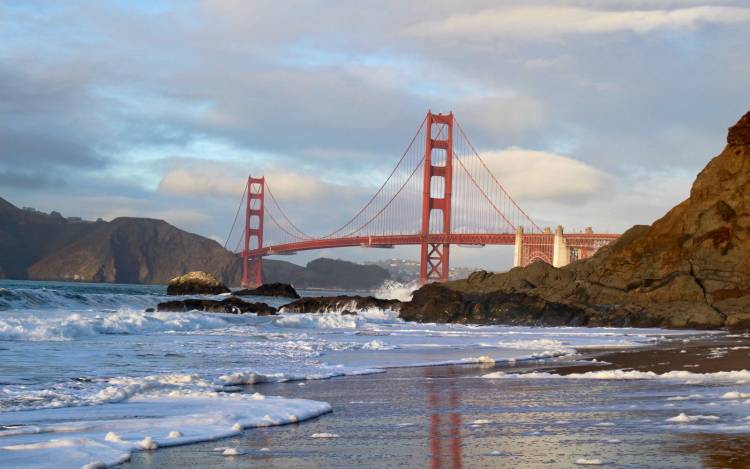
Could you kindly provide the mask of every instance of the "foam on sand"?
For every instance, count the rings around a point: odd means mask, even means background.
[[[574,463],[574,464],[579,465],[602,465],[604,464],[602,460],[598,459],[592,459],[578,458]]]
[[[649,371],[626,370],[618,369],[612,370],[593,371],[582,373],[574,373],[563,375],[553,373],[541,372],[519,373],[508,373],[500,371],[483,375],[482,378],[493,379],[578,379],[601,380],[650,380],[654,379],[673,380],[688,380],[693,383],[709,381],[710,382],[738,382],[743,383],[750,380],[750,371],[746,370],[717,372],[713,373],[697,373],[681,370],[672,371],[660,374]]]
[[[688,415],[684,413],[680,413],[680,414],[674,417],[666,419],[667,422],[678,423],[692,423],[702,421],[716,421],[720,420],[720,417],[712,415]]]
[[[47,409],[0,413],[0,425],[26,425],[34,430],[28,433],[0,436],[0,467],[31,467],[46,468],[112,465],[128,460],[131,452],[211,440],[236,435],[244,428],[280,425],[308,419],[331,411],[331,406],[325,402],[241,394],[206,393],[201,394],[183,395],[163,395],[155,397],[137,397],[124,402],[77,408]]]

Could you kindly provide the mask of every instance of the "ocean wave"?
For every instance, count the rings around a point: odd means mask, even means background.
[[[291,328],[314,329],[359,329],[363,327],[367,324],[391,324],[403,322],[394,311],[375,308],[361,309],[355,314],[343,314],[338,312],[324,313],[311,313],[307,314],[293,313],[282,313],[277,317],[273,319],[273,324],[279,327]]]
[[[375,297],[383,299],[395,299],[401,301],[411,301],[413,292],[419,288],[419,282],[403,283],[391,280],[386,280],[381,287],[374,292]]]
[[[44,341],[69,340],[111,334],[132,334],[178,332],[183,332],[227,327],[244,316],[230,317],[220,314],[147,312],[128,310],[122,310],[113,313],[105,314],[88,315],[77,313],[54,317],[42,317],[19,314],[8,317],[0,317],[0,340],[29,341]]]
[[[134,308],[141,308],[152,307],[166,297],[160,295],[145,293],[141,294],[119,293],[108,292],[104,293],[86,292],[62,289],[42,288],[0,288],[0,311],[14,310],[69,309],[75,310],[86,309],[115,309],[127,307]]]

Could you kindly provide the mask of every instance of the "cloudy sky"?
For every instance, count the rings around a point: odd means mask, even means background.
[[[620,231],[636,223],[649,223],[686,196],[695,174],[723,147],[727,127],[750,108],[750,3],[746,0],[575,0],[375,2],[209,0],[56,2],[23,0],[0,2],[0,195],[17,205],[89,218],[128,216],[160,217],[179,227],[224,241],[247,173],[262,174],[271,180],[276,194],[305,232],[324,233],[347,219],[388,174],[427,111],[453,111],[500,180],[540,225],[593,226],[599,231]],[[453,264],[502,268],[512,257],[507,248],[455,250]],[[319,255],[360,260],[394,256],[417,258],[416,250],[405,248],[391,251],[350,249],[315,253],[288,259],[299,263]]]

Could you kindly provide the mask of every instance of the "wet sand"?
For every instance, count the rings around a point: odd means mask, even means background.
[[[620,350],[616,351],[598,350],[589,351],[585,354],[604,363],[584,364],[567,363],[562,366],[540,367],[546,371],[557,372],[561,374],[578,373],[599,370],[628,369],[663,373],[674,370],[685,370],[697,373],[710,373],[735,370],[750,369],[750,336],[743,334],[729,334],[713,337],[699,337],[679,338],[661,343],[654,347]]]
[[[656,381],[562,380],[493,380],[480,377],[493,371],[518,372],[541,370],[562,374],[608,369],[631,369],[661,373],[673,370],[708,372],[750,369],[750,338],[730,335],[720,337],[680,339],[664,342],[654,348],[618,351],[589,351],[580,360],[598,359],[598,363],[564,360],[524,363],[509,367],[455,366],[395,369],[380,374],[315,381],[249,385],[247,391],[331,402],[334,412],[296,425],[247,430],[235,438],[135,454],[126,468],[201,467],[431,467],[435,468],[488,467],[552,468],[587,467],[575,463],[601,461],[604,467],[645,468],[750,467],[750,434],[723,435],[666,431],[663,422],[675,414],[675,409],[663,407],[663,400],[654,399],[670,384]],[[226,458],[216,448],[235,447],[241,455]],[[332,433],[340,436],[329,439],[311,438],[314,433]]]

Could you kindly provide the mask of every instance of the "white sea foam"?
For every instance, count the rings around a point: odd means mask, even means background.
[[[717,372],[713,373],[696,373],[680,370],[672,371],[660,374],[648,371],[626,370],[618,369],[616,370],[605,370],[582,373],[573,373],[564,375],[542,372],[520,373],[508,373],[500,371],[483,375],[482,378],[495,379],[579,379],[602,380],[639,380],[656,379],[689,381],[693,383],[708,381],[736,382],[750,379],[750,371],[746,370]]]
[[[688,415],[684,413],[680,413],[679,415],[666,419],[667,422],[678,423],[692,423],[700,421],[716,421],[720,420],[720,416],[708,415]]]
[[[193,331],[226,327],[232,324],[227,316],[219,314],[211,315],[196,313],[173,313],[157,312],[147,313],[142,311],[122,310],[114,313],[90,315],[79,313],[70,314],[62,317],[10,316],[0,317],[0,340],[27,340],[34,341],[71,340],[104,335],[160,333]]]
[[[391,280],[386,280],[383,285],[374,292],[374,297],[385,299],[394,299],[402,301],[410,301],[412,297],[413,292],[419,288],[418,282],[403,283]]]
[[[388,310],[383,310],[376,308],[368,308],[357,311],[357,314],[342,314],[337,312],[304,314],[294,313],[282,313],[273,320],[273,324],[279,327],[292,328],[315,329],[359,329],[369,324],[389,324],[401,322],[400,321],[396,312]]]
[[[521,350],[538,349],[562,349],[566,348],[566,344],[559,340],[544,338],[540,339],[523,340],[511,341],[500,341],[496,344],[501,347]]]
[[[602,465],[604,464],[602,460],[598,459],[592,459],[580,458],[573,462],[577,465],[587,465],[585,466],[594,465]]]
[[[302,314],[290,313],[283,313],[273,320],[274,324],[279,327],[313,329],[356,329],[365,324],[365,320],[357,315],[344,315],[335,313]]]
[[[34,432],[21,435],[0,437],[0,467],[36,467],[40,468],[81,467],[87,464],[117,464],[127,460],[132,452],[214,439],[235,435],[244,428],[286,424],[311,418],[330,411],[331,407],[327,403],[307,400],[270,397],[264,399],[242,394],[224,395],[177,396],[168,394],[155,397],[140,397],[116,404],[108,404],[75,409],[50,409],[0,414],[0,425],[28,421],[44,421],[55,422],[39,426]]]

